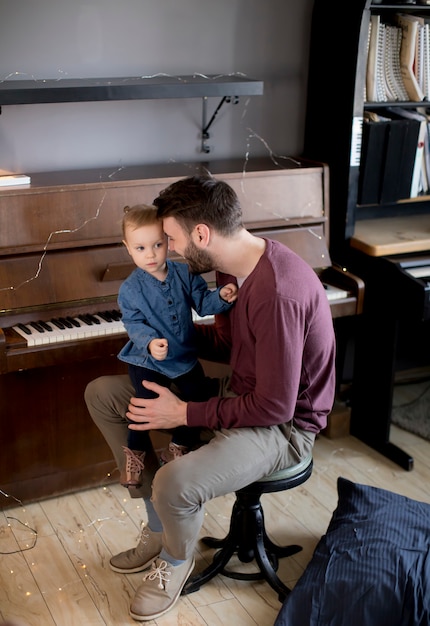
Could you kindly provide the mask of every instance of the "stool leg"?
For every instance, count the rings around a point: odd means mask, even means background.
[[[237,543],[235,539],[238,535],[237,523],[240,516],[238,512],[238,502],[236,500],[232,510],[230,528],[227,536],[223,539],[217,539],[210,537],[205,537],[201,540],[210,547],[221,548],[214,556],[211,564],[201,572],[189,578],[182,590],[182,596],[199,590],[201,586],[210,580],[216,575],[223,572],[224,568],[237,548]]]
[[[278,557],[290,556],[302,550],[301,546],[293,545],[282,547],[273,543],[266,534],[264,522],[264,515],[259,495],[253,494],[239,494],[232,509],[230,528],[226,537],[222,539],[207,537],[202,538],[202,542],[210,547],[219,549],[214,556],[211,564],[200,573],[189,578],[182,591],[182,596],[199,590],[201,586],[218,574],[240,580],[258,580],[265,579],[278,594],[279,599],[282,603],[291,590],[281,582],[276,573],[278,566]],[[240,562],[247,563],[255,559],[260,571],[251,573],[238,572],[225,569],[231,557],[236,551]]]
[[[261,505],[256,515],[255,553],[255,558],[263,577],[278,594],[278,597],[281,603],[283,602],[291,590],[280,580],[276,573],[278,566],[278,562],[277,553],[281,548],[269,540],[265,531],[264,514]],[[289,555],[294,554],[302,549],[300,546],[293,545],[281,549],[284,551],[289,551]]]

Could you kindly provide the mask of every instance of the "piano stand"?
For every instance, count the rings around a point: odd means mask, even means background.
[[[378,448],[378,443],[373,446],[370,444],[376,450],[395,463],[407,471],[413,470],[414,463],[414,459],[406,452],[394,444],[390,442],[386,442],[381,448]]]
[[[350,433],[358,438],[371,447],[408,471],[413,470],[413,458],[408,454],[389,441],[394,383],[395,363],[399,321],[385,314],[374,311],[370,313],[365,311],[358,321],[354,374],[351,403],[351,424]]]

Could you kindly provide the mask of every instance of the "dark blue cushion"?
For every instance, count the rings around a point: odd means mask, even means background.
[[[430,505],[382,489],[354,483],[339,476],[338,481],[338,505],[334,512],[326,533],[319,542],[310,562],[293,590],[285,600],[274,626],[430,626]]]

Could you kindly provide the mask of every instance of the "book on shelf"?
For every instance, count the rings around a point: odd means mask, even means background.
[[[430,100],[430,50],[429,45],[430,41],[429,32],[429,18],[415,14],[413,17],[418,24],[417,29],[417,37],[416,54],[414,68],[414,72],[420,87],[426,100]]]
[[[379,30],[381,25],[380,14],[372,14],[370,18],[369,26],[368,49],[366,79],[366,100],[375,102],[378,101],[377,79],[378,71],[378,50]]]
[[[31,183],[31,179],[30,176],[23,174],[9,174],[7,175],[0,175],[0,186],[7,186],[26,185]]]
[[[397,26],[389,24],[384,24],[385,33],[384,42],[384,71],[385,89],[388,101],[407,101],[409,96],[405,86],[401,70],[400,59],[400,55],[402,35],[402,29]]]
[[[424,100],[424,94],[418,81],[415,73],[417,66],[416,55],[417,57],[418,35],[418,30],[419,22],[414,15],[399,13],[395,15],[396,24],[402,28],[402,37],[400,51],[400,65],[404,83],[408,94],[411,101],[420,102]]]
[[[402,37],[402,30],[400,26],[382,22],[380,14],[372,14],[370,18],[369,27],[366,75],[366,102],[384,102],[405,101],[409,100],[409,95],[405,85],[401,69],[400,56]]]

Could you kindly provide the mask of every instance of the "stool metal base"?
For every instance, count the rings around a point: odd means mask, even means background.
[[[265,530],[264,515],[260,500],[262,493],[285,490],[302,483],[312,474],[312,462],[303,471],[293,477],[273,481],[257,482],[236,492],[236,500],[232,510],[230,528],[226,538],[218,539],[206,536],[202,540],[205,545],[219,550],[214,555],[212,563],[200,573],[190,577],[182,590],[183,595],[197,591],[217,574],[240,580],[266,580],[278,594],[279,599],[282,603],[291,591],[277,576],[279,558],[290,556],[302,550],[302,546],[294,545],[282,547],[277,545],[270,540]],[[248,563],[255,560],[260,571],[255,573],[233,571],[226,567],[234,552],[242,563]]]

